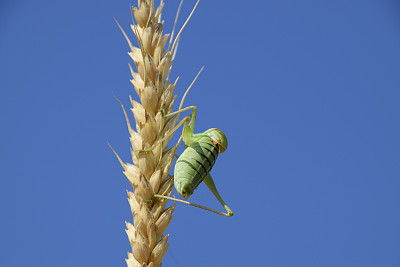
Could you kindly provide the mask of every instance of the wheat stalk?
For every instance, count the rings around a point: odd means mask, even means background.
[[[126,112],[120,101],[127,123],[132,147],[131,152],[133,164],[123,162],[113,149],[124,170],[124,173],[135,191],[133,192],[128,191],[128,199],[133,216],[133,224],[126,222],[126,230],[132,249],[132,253],[128,253],[127,267],[144,266],[161,266],[162,259],[169,245],[167,241],[169,235],[163,235],[171,221],[175,206],[165,208],[168,200],[159,198],[155,199],[148,205],[147,201],[155,194],[170,196],[173,185],[173,177],[168,173],[172,164],[178,144],[168,150],[167,145],[170,137],[150,152],[140,152],[139,150],[147,149],[173,131],[179,116],[164,118],[159,109],[163,109],[167,113],[172,112],[174,100],[177,96],[173,94],[178,78],[174,83],[170,83],[169,76],[180,35],[195,9],[196,5],[172,44],[172,35],[167,51],[164,48],[169,38],[169,34],[163,35],[163,24],[161,20],[161,12],[164,5],[163,0],[155,10],[154,0],[138,0],[138,6],[131,9],[134,18],[131,28],[136,37],[139,47],[133,46],[127,35],[117,22],[129,45],[131,51],[128,53],[135,64],[137,72],[129,65],[133,79],[131,81],[140,99],[140,104],[130,98],[132,110],[136,123],[135,127],[136,131],[132,128]],[[178,17],[181,4],[177,13]]]

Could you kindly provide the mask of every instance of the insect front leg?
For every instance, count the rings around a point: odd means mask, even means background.
[[[184,141],[186,145],[190,145],[192,143],[192,139],[194,131],[194,127],[196,118],[197,108],[196,106],[191,106],[184,108],[175,112],[173,112],[169,114],[164,115],[164,117],[169,117],[169,116],[178,114],[184,111],[186,111],[190,109],[193,109],[193,112],[192,112],[190,124],[185,123],[183,130],[182,137],[183,135],[183,141]]]
[[[174,134],[175,131],[183,124],[187,125],[190,120],[190,116],[187,116],[179,123],[175,126],[173,130],[166,135],[160,140],[156,142],[153,146],[147,149],[138,150],[138,152],[149,152],[153,150],[164,141],[169,137]]]
[[[197,108],[196,106],[191,106],[184,108],[174,112],[168,114],[164,114],[163,111],[164,110],[161,110],[163,117],[169,117],[173,115],[175,115],[188,110],[191,109],[193,109],[191,117],[190,127],[192,130],[192,131],[194,130],[194,126],[196,118]]]
[[[193,109],[193,111],[191,115],[185,117],[180,123],[176,125],[174,129],[160,140],[156,142],[153,146],[147,149],[139,150],[137,151],[142,152],[149,152],[153,150],[164,141],[168,138],[183,124],[184,124],[183,133],[183,139],[186,145],[190,144],[192,139],[197,108],[196,106],[190,106],[183,109],[167,114],[163,114],[163,111],[161,110],[163,117],[169,117],[173,115],[178,114],[184,111],[191,109]],[[189,120],[190,122],[190,127],[189,124]]]

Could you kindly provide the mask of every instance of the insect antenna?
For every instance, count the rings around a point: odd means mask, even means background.
[[[187,24],[194,12],[200,0],[198,0],[195,5],[187,19],[184,24],[181,28],[176,37],[172,46],[171,52],[172,50],[172,53],[175,49],[177,44],[177,40],[179,39],[180,35],[185,27],[186,27]]]
[[[167,252],[171,258],[178,267],[183,267],[173,254],[170,250],[171,250],[171,248],[167,250]]]
[[[203,71],[204,67],[204,65],[200,70],[196,76],[193,80],[192,82],[185,92],[180,103],[179,109],[177,110],[181,110],[182,107],[187,94],[191,88],[194,84],[197,79],[202,71]],[[179,114],[178,112],[177,119],[179,119],[180,112]]]
[[[183,0],[181,0],[180,4],[177,11],[176,16],[174,23],[173,29],[171,35],[169,42],[168,48],[167,50],[168,52],[171,46],[174,34],[176,28],[177,22],[179,15],[183,2]],[[179,44],[180,38],[180,36],[177,42],[176,48],[173,52],[171,60],[174,61],[174,60],[176,56]],[[167,78],[168,80],[171,72],[171,69],[170,69],[167,76]]]
[[[178,8],[175,19],[173,28],[171,34],[168,47],[167,51],[169,51],[171,47],[173,38],[174,36],[175,31],[178,19],[180,12],[183,2],[183,0],[181,0],[181,1]]]

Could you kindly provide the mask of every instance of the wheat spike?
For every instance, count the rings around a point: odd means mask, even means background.
[[[151,147],[173,130],[178,120],[178,116],[164,118],[159,110],[163,108],[165,113],[171,113],[176,95],[173,95],[177,80],[173,83],[170,82],[169,77],[173,61],[173,57],[182,31],[186,25],[187,21],[177,35],[170,51],[170,45],[166,51],[165,46],[169,38],[168,34],[163,35],[163,23],[161,19],[161,12],[164,5],[163,0],[155,10],[154,0],[138,0],[138,7],[131,7],[133,22],[131,28],[137,40],[138,47],[134,46],[121,26],[117,23],[127,41],[130,48],[129,55],[132,59],[136,67],[136,71],[129,65],[132,76],[131,82],[140,99],[140,104],[130,98],[132,106],[131,110],[135,119],[135,125],[131,125],[128,114],[120,101],[130,134],[132,160],[133,164],[123,162],[113,149],[124,170],[124,173],[133,188],[133,192],[128,191],[128,199],[133,216],[133,224],[126,222],[126,230],[132,249],[132,253],[128,253],[127,267],[146,266],[161,266],[162,259],[168,247],[168,235],[164,234],[173,217],[174,206],[166,208],[167,200],[159,198],[155,199],[148,205],[147,201],[155,194],[170,196],[173,185],[173,177],[168,173],[174,158],[177,145],[168,150],[167,143],[171,137],[167,138],[162,144],[150,152],[143,153],[139,151]]]

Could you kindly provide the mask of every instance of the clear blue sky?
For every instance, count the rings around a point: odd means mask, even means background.
[[[176,92],[180,97],[200,68],[205,64],[205,69],[187,98],[186,105],[198,105],[197,132],[216,126],[226,133],[230,146],[219,158],[212,174],[223,198],[235,212],[235,217],[227,218],[184,205],[178,205],[168,232],[170,246],[162,266],[266,266],[387,267],[400,265],[400,3],[394,0],[284,1],[220,1],[203,0],[183,34],[171,78],[181,77]],[[107,145],[108,140],[125,160],[129,162],[129,139],[122,112],[112,93],[129,105],[128,95],[136,95],[130,82],[128,46],[112,18],[116,17],[125,29],[129,31],[131,1],[23,0],[0,2],[0,75],[1,79],[0,118],[1,123],[0,250],[0,267],[25,266],[125,266],[124,259],[130,248],[124,229],[124,221],[132,221],[125,191],[129,186],[117,161]],[[190,199],[194,202],[219,209],[219,203],[202,184]],[[166,33],[171,30],[178,1],[166,0],[164,17]],[[179,21],[181,26],[195,1],[186,0]]]

